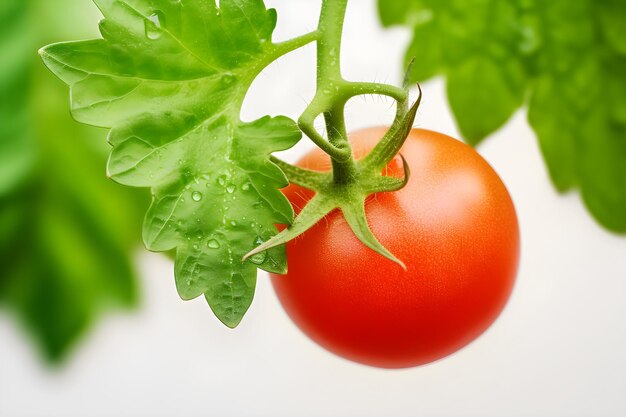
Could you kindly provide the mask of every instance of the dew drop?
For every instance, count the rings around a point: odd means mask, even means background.
[[[232,184],[226,187],[227,192],[231,194],[236,190],[236,186]]]
[[[199,202],[203,197],[202,193],[196,191],[192,193],[192,199],[197,202]]]
[[[246,191],[250,189],[250,184],[248,183],[246,183],[242,185],[242,190]]]
[[[217,178],[217,181],[220,186],[224,186],[226,183],[226,179],[227,179],[226,175],[222,175]]]
[[[232,220],[228,223],[230,223],[230,225],[234,227],[237,226],[237,222],[234,220]]]
[[[194,244],[193,247],[193,249],[197,251],[199,250],[199,246],[198,244]]]
[[[214,239],[212,239],[208,241],[207,246],[212,249],[217,249],[220,247],[220,243],[216,240]]]
[[[162,35],[162,28],[165,23],[165,18],[164,14],[160,11],[156,11],[148,17],[145,21],[145,31],[146,37],[152,40],[159,39]]]
[[[250,262],[255,263],[253,264],[259,265],[265,262],[267,256],[266,251],[264,251],[250,256]]]

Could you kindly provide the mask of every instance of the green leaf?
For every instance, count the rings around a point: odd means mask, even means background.
[[[405,56],[405,65],[413,61],[414,63],[411,67],[410,77],[411,81],[420,80],[426,80],[434,76],[443,70],[444,63],[445,45],[441,37],[435,20],[429,19],[415,26],[413,39],[409,46]],[[428,45],[425,49],[422,45]]]
[[[564,79],[547,76],[538,79],[535,91],[530,103],[528,117],[530,123],[537,134],[541,150],[545,158],[549,173],[554,184],[559,191],[563,192],[575,186],[577,181],[577,150],[580,146],[579,114],[572,112],[569,104],[562,99],[565,90],[569,88],[570,83]],[[544,117],[549,113],[552,117]]]
[[[626,9],[622,0],[605,0],[598,2],[598,8],[600,20],[600,27],[603,31],[607,41],[615,50],[621,54],[626,54]]]
[[[406,59],[416,58],[410,81],[424,80],[438,74],[446,76],[449,101],[461,132],[468,142],[474,145],[503,125],[516,110],[530,97],[528,115],[530,123],[536,133],[551,179],[561,193],[578,186],[591,213],[605,227],[615,232],[626,233],[626,81],[626,43],[624,19],[626,15],[626,3],[619,0],[555,0],[548,2],[537,0],[518,0],[503,2],[495,0],[452,0],[445,2],[433,0],[408,0],[403,11],[398,1],[379,0],[379,7],[384,25],[402,24],[412,28],[415,36],[408,48]]]
[[[221,0],[219,9],[211,0],[186,0],[174,2],[167,0],[95,0],[105,18],[99,26],[103,39],[51,45],[40,51],[44,62],[57,76],[71,86],[72,113],[78,121],[111,129],[108,140],[114,148],[109,159],[108,172],[113,179],[125,185],[152,188],[153,203],[146,215],[143,231],[145,246],[154,251],[176,250],[176,281],[178,292],[183,299],[191,299],[203,294],[220,320],[231,328],[238,324],[252,301],[258,267],[270,271],[283,272],[286,268],[285,248],[276,248],[243,263],[241,258],[260,242],[276,234],[275,224],[293,221],[293,209],[279,189],[287,184],[284,173],[268,159],[271,153],[292,147],[302,136],[294,121],[284,117],[265,117],[249,123],[240,120],[239,115],[244,97],[256,75],[281,54],[279,45],[270,42],[277,18],[274,9],[267,10],[261,0]]]
[[[415,22],[415,14],[420,12],[421,2],[414,0],[406,1],[408,0],[387,0],[379,2],[378,7],[381,19],[384,25],[387,26],[398,24],[409,24],[413,25]]]
[[[35,44],[35,38],[29,28],[30,2],[23,0],[4,0],[0,6],[0,61],[2,65],[0,72],[0,135],[0,197],[14,190],[28,175],[36,157],[33,129],[29,121],[29,114],[26,102],[28,96],[22,93],[29,88],[31,55]]]
[[[468,60],[461,65],[448,71],[448,84],[447,88],[450,105],[457,117],[457,121],[462,134],[470,144],[476,145],[492,132],[503,126],[514,112],[523,102],[525,77],[523,68],[516,61],[497,62],[485,57],[478,56],[474,59]]]
[[[104,139],[102,130],[78,126],[70,117],[65,106],[67,90],[43,69],[35,52],[37,43],[54,39],[59,29],[56,25],[34,19],[48,3],[31,1],[3,1],[0,12],[6,25],[0,25],[0,45],[7,45],[12,52],[3,62],[8,64],[0,73],[3,90],[0,119],[8,123],[1,123],[0,178],[4,185],[8,177],[17,178],[10,173],[3,161],[28,160],[29,164],[19,175],[20,179],[0,193],[0,306],[15,317],[30,333],[47,359],[57,361],[66,358],[70,350],[102,313],[112,307],[129,308],[137,304],[137,283],[131,260],[132,251],[140,244],[135,230],[139,227],[147,198],[144,194],[122,189],[106,179],[102,167],[106,159],[106,147],[97,145],[98,138]],[[75,10],[70,19],[84,16],[82,10]],[[25,36],[30,42],[21,41]]]

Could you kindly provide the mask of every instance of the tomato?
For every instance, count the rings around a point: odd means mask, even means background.
[[[413,129],[400,153],[406,158],[411,170],[410,181],[401,191],[377,194],[366,202],[366,214],[372,230],[383,245],[406,264],[407,270],[369,249],[356,238],[339,211],[334,211],[301,236],[287,244],[288,268],[287,275],[272,275],[272,282],[278,297],[289,316],[309,337],[327,349],[347,359],[377,367],[398,368],[421,365],[449,355],[475,339],[491,325],[505,305],[513,286],[518,264],[520,242],[517,217],[511,198],[500,178],[482,157],[469,146],[441,133],[420,129]],[[383,135],[385,128],[372,128],[354,133],[351,137],[356,157],[363,156]],[[298,165],[317,170],[328,170],[331,162],[324,153],[316,149],[301,160]],[[296,209],[303,207],[312,196],[310,191],[292,185],[283,190]],[[395,160],[387,167],[388,175],[402,176],[402,163]]]

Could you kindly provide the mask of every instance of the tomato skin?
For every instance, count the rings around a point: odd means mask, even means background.
[[[400,153],[405,157],[411,169],[410,179],[406,187],[397,192],[377,194],[366,203],[366,212],[370,226],[380,242],[407,265],[407,271],[363,245],[353,234],[340,212],[335,211],[301,236],[287,244],[289,270],[286,275],[272,275],[272,282],[278,297],[289,316],[308,336],[327,349],[345,358],[368,365],[387,368],[401,368],[421,365],[449,355],[472,341],[490,326],[506,304],[514,283],[519,257],[519,228],[513,203],[502,181],[484,159],[470,147],[446,135],[421,129],[413,129]],[[384,134],[385,128],[370,128],[351,135],[356,157],[364,155]],[[316,149],[300,161],[298,165],[324,171],[330,168],[328,157]],[[303,206],[312,195],[310,191],[292,185],[283,190],[296,209]],[[388,175],[402,176],[402,164],[394,160],[388,167]]]

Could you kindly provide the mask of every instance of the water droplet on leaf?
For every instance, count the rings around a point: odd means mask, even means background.
[[[197,202],[199,202],[203,197],[202,193],[196,191],[192,193],[192,199]]]
[[[236,187],[235,185],[231,184],[232,185],[228,185],[226,189],[227,189],[227,192],[232,194],[235,191]]]
[[[250,256],[250,262],[255,263],[253,264],[259,265],[263,263],[266,259],[267,256],[266,251],[264,251]]]
[[[148,17],[145,21],[145,31],[146,37],[152,40],[159,39],[162,35],[162,29],[165,25],[165,18],[164,14],[160,11],[156,11]]]
[[[212,249],[217,249],[220,247],[220,243],[216,240],[214,239],[212,239],[208,241],[207,246]]]

